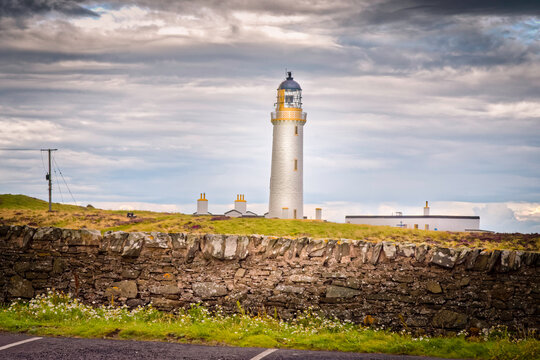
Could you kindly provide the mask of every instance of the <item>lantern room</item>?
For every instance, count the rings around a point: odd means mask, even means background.
[[[291,110],[302,110],[302,98],[301,94],[302,90],[300,86],[293,78],[291,72],[287,72],[287,78],[280,85],[277,90],[278,91],[276,107],[276,111]]]

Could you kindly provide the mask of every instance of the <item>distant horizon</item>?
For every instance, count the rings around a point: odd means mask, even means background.
[[[144,211],[165,212],[192,215],[196,210],[196,199],[190,204],[164,204],[133,201],[113,202],[78,201],[78,203],[57,201],[53,195],[53,204],[76,205],[82,207],[89,205],[102,210]],[[480,204],[474,204],[469,212],[466,211],[467,205],[463,203],[458,207],[456,203],[434,202],[435,209],[430,201],[431,215],[448,216],[480,216],[480,229],[502,233],[519,233],[530,234],[539,233],[539,231],[501,231],[489,226],[484,226],[482,215],[477,214],[487,210],[479,208]],[[422,216],[422,206],[416,207],[412,206],[402,207],[397,207],[398,210],[388,213],[346,213],[340,218],[340,205],[333,204],[328,208],[322,207],[323,220],[339,223],[345,223],[345,216],[396,216],[394,212],[401,212],[405,216]],[[210,201],[209,208],[209,212],[213,215],[223,215],[225,212],[234,208],[234,200],[229,204],[214,204]],[[254,212],[258,215],[263,215],[267,210],[263,212],[257,210],[268,206],[268,204],[262,203],[255,203],[253,204],[248,202],[248,210]],[[309,220],[315,219],[315,208],[320,206],[320,204],[304,204],[309,209],[307,215]],[[48,198],[41,197],[22,194],[9,194],[12,195],[20,195],[32,197],[43,201],[48,202]],[[392,204],[383,204],[378,207],[382,209],[390,209]],[[326,213],[329,208],[331,216],[327,218]],[[355,204],[347,204],[348,207],[354,208]],[[437,206],[444,210],[443,212],[437,211]],[[519,204],[512,205],[517,209]],[[504,204],[490,204],[500,206]],[[406,209],[409,211],[402,211]]]

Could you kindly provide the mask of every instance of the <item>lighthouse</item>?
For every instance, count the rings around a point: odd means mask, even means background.
[[[306,122],[306,113],[302,111],[302,90],[300,86],[293,78],[291,72],[287,72],[287,77],[279,86],[277,90],[277,101],[275,105],[275,111],[271,113],[271,121],[273,125],[272,161],[271,168],[269,209],[268,218],[284,218],[303,219],[303,128]]]

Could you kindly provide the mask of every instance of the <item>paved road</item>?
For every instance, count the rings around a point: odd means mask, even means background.
[[[256,348],[247,348],[212,346],[158,342],[68,338],[36,337],[18,334],[0,333],[0,359],[49,359],[53,360],[72,359],[104,359],[109,360],[124,359],[128,360],[143,359],[203,359],[214,360],[223,359],[261,360],[296,359],[334,359],[391,360],[437,360],[434,358],[393,355],[348,353],[317,351],[289,350]]]

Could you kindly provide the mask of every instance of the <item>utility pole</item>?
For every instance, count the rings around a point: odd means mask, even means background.
[[[41,149],[41,151],[47,151],[48,153],[48,173],[46,176],[46,180],[48,180],[48,184],[49,204],[49,212],[52,212],[52,184],[51,163],[51,152],[53,151],[57,151],[57,149],[52,149],[48,148],[50,149]]]

